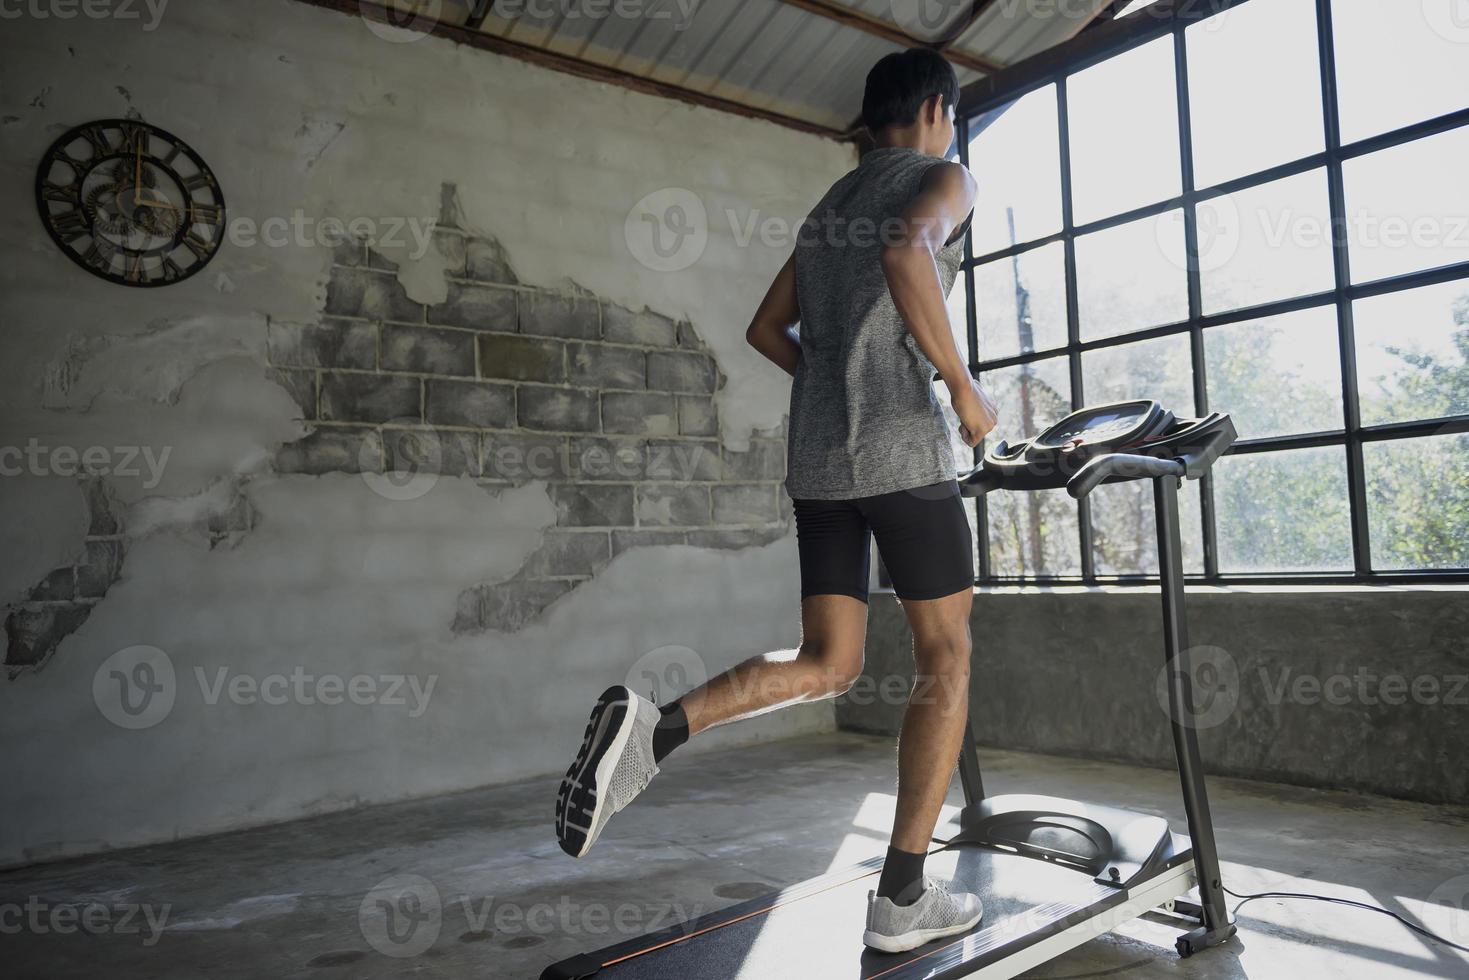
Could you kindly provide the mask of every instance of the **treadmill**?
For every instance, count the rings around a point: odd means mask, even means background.
[[[1184,480],[1200,478],[1237,437],[1228,414],[1178,419],[1154,400],[1136,400],[1079,410],[1026,442],[996,445],[960,483],[965,495],[1064,488],[1079,500],[1103,483],[1150,479],[1154,488],[1170,719],[1187,821],[1187,834],[1175,832],[1163,818],[1084,802],[1039,795],[985,795],[971,717],[958,764],[966,804],[956,819],[937,827],[925,870],[981,897],[986,914],[973,931],[894,954],[867,949],[861,942],[868,890],[875,888],[881,857],[665,929],[562,960],[544,969],[541,980],[652,980],[656,978],[850,978],[900,980],[975,977],[996,980],[1017,976],[1131,919],[1161,908],[1187,929],[1175,942],[1182,958],[1228,940],[1236,931],[1227,913],[1196,730],[1188,723],[1193,700],[1189,667],[1177,493]],[[1184,898],[1197,888],[1198,902]]]

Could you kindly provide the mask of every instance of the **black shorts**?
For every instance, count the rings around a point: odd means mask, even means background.
[[[850,595],[864,602],[868,600],[870,541],[874,537],[898,598],[916,600],[935,599],[973,588],[974,562],[971,530],[956,480],[923,487],[848,500],[794,499],[803,598],[826,594]]]

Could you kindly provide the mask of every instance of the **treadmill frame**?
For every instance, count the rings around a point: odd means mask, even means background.
[[[936,980],[963,977],[1006,980],[1176,899],[1197,885],[1201,902],[1178,901],[1172,911],[1199,924],[1175,942],[1182,958],[1228,940],[1237,931],[1228,917],[1196,729],[1188,723],[1193,698],[1189,659],[1178,501],[1182,475],[1153,478],[1160,565],[1164,645],[1170,720],[1189,832],[1186,838],[1165,829],[1157,848],[1141,864],[1117,861],[1125,848],[1113,847],[1095,871],[1096,900],[1086,904],[1052,903],[1035,907],[1034,914],[1006,930],[1007,919],[957,938],[922,956],[897,963],[890,969],[870,976],[868,980]],[[829,889],[879,872],[882,858],[875,858],[656,932],[562,960],[545,968],[541,980],[571,980],[590,976],[621,962],[814,896]],[[965,804],[944,847],[988,846],[976,832],[1010,799],[1018,806],[1045,799],[1038,797],[986,797],[971,714],[958,763]],[[1087,811],[1110,831],[1118,825],[1107,818],[1117,810],[1057,800],[1076,809],[1055,808],[1056,815]],[[1055,855],[1040,847],[1006,846],[1037,860],[1055,861]],[[1129,874],[1103,874],[1115,869]]]
[[[1227,940],[1237,932],[1229,917],[1222,882],[1214,830],[1196,728],[1190,723],[1194,714],[1193,679],[1190,665],[1178,500],[1182,477],[1165,476],[1153,478],[1163,619],[1164,661],[1167,672],[1168,713],[1189,832],[1188,843],[1200,896],[1196,918],[1200,925],[1177,940],[1176,948],[1183,958]],[[966,804],[961,825],[978,821],[981,803],[986,799],[971,712],[958,766]],[[961,833],[949,843],[965,843],[967,835]]]
[[[977,948],[979,939],[987,934],[984,930],[970,934],[925,956],[909,961],[891,971],[870,975],[867,980],[957,980],[961,978],[988,980],[1007,980],[1052,960],[1066,952],[1110,932],[1117,927],[1177,899],[1195,885],[1197,878],[1193,863],[1185,850],[1162,870],[1132,887],[1108,892],[1093,904],[1045,908],[1052,914],[1037,922],[1031,916],[1029,929],[1016,928],[1012,936],[989,935],[1001,940],[988,951]]]

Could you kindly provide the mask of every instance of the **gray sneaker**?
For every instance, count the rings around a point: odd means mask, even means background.
[[[653,732],[661,717],[658,707],[620,684],[604,692],[593,709],[580,750],[561,783],[556,800],[556,830],[562,850],[574,857],[584,856],[600,834],[608,819],[632,801],[659,771],[654,759]]]
[[[869,891],[867,925],[863,940],[866,946],[884,952],[894,953],[908,951],[933,940],[969,932],[983,917],[982,903],[976,895],[965,893],[950,893],[946,884],[925,875],[925,891],[917,901],[907,906],[898,906],[889,899]]]

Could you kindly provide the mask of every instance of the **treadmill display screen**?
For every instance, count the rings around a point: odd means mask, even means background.
[[[1137,407],[1098,413],[1066,420],[1045,434],[1044,440],[1047,445],[1059,445],[1081,437],[1086,443],[1098,443],[1124,436],[1132,432],[1147,416],[1147,409]]]

